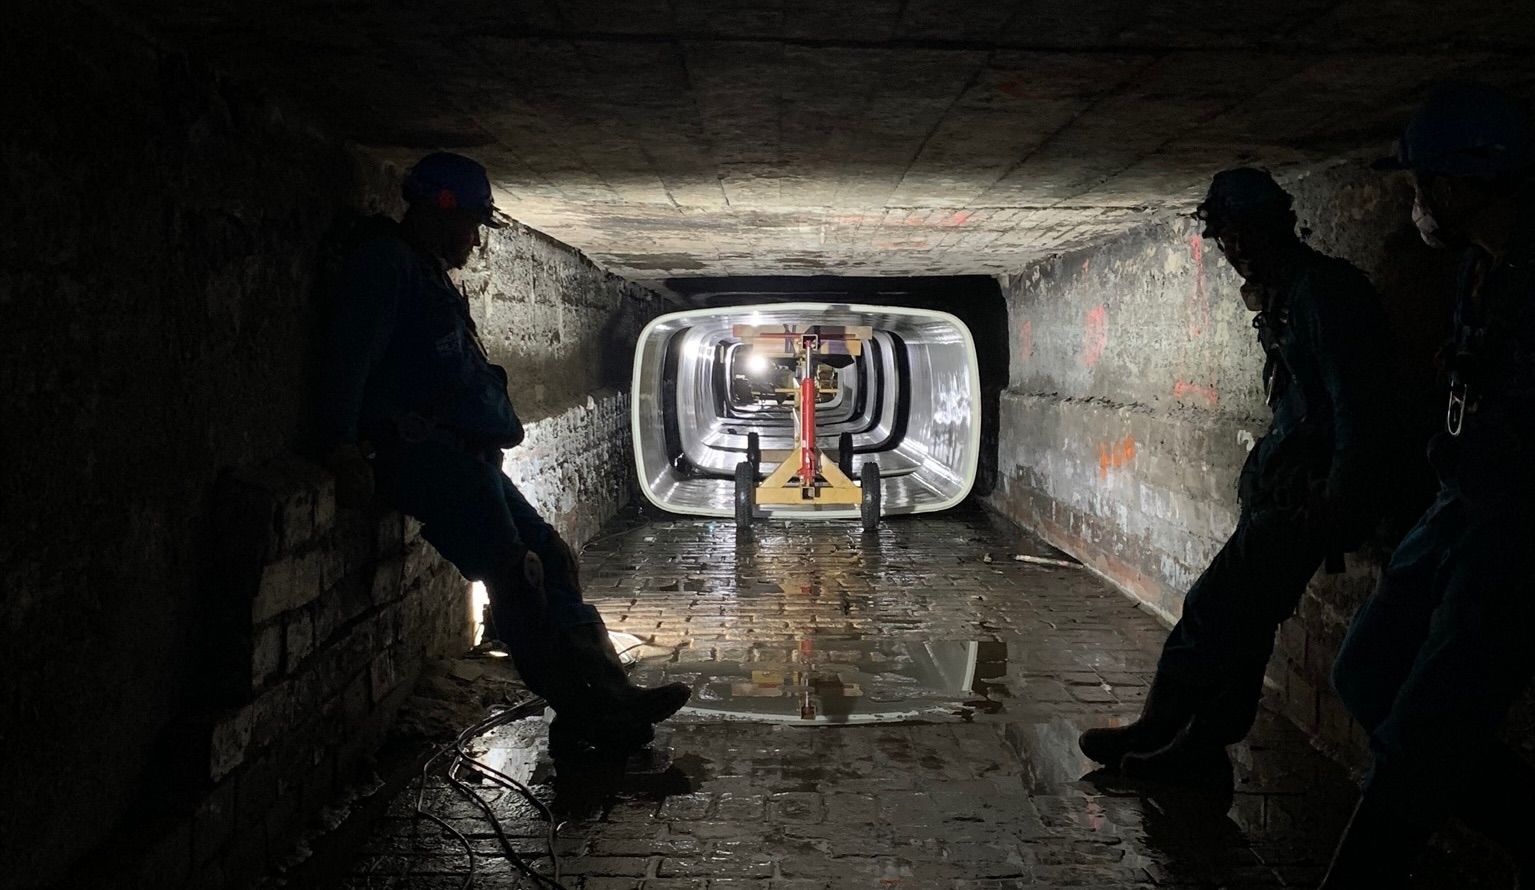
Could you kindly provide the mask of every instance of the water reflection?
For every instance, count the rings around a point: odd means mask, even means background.
[[[999,675],[997,644],[986,644],[986,678],[976,678],[983,644],[973,641],[895,641],[813,635],[791,642],[752,644],[739,660],[689,661],[676,666],[694,686],[693,703],[682,713],[696,717],[796,724],[842,724],[961,719],[978,710],[995,711],[1001,704],[987,696],[993,686],[985,680]]]

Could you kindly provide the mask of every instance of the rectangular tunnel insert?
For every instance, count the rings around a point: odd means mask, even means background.
[[[633,443],[640,488],[651,504],[678,514],[725,517],[733,514],[733,471],[748,453],[749,435],[756,433],[765,465],[782,460],[794,445],[795,418],[785,385],[793,373],[789,362],[770,360],[750,350],[737,335],[739,327],[823,325],[872,328],[868,342],[850,362],[822,366],[817,382],[816,445],[834,459],[851,443],[851,455],[842,459],[855,478],[865,461],[879,464],[884,515],[940,511],[963,501],[973,485],[979,460],[981,401],[977,353],[971,332],[955,315],[934,310],[883,306],[815,303],[778,303],[693,310],[656,317],[639,335],[632,381]],[[839,518],[859,516],[857,505],[809,503],[763,505],[759,511],[773,518]]]

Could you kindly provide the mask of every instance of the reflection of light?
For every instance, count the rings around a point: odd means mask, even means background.
[[[749,373],[759,376],[764,375],[768,370],[770,366],[770,362],[766,356],[752,352],[747,359],[747,369]]]
[[[611,643],[625,665],[633,664],[638,661],[641,651],[645,645],[645,641],[634,635],[618,631],[609,630],[608,635]]]
[[[478,645],[485,641],[487,629],[483,619],[489,603],[488,592],[484,583],[480,581],[476,581],[471,584],[470,597],[470,618],[473,629],[471,637],[472,645]]]

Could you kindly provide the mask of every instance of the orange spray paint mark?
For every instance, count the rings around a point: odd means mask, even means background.
[[[1195,280],[1194,292],[1190,300],[1188,325],[1191,338],[1198,339],[1209,329],[1211,321],[1207,290],[1207,285],[1203,255],[1203,237],[1196,235],[1189,238]]]
[[[1181,401],[1198,400],[1213,408],[1219,404],[1219,393],[1214,387],[1197,384],[1184,380],[1178,380],[1175,384],[1173,390],[1175,398]]]
[[[1098,445],[1099,471],[1100,478],[1107,478],[1110,469],[1120,469],[1130,464],[1136,456],[1136,443],[1133,437],[1128,436],[1117,442],[1106,443]]]
[[[1107,318],[1105,306],[1101,304],[1091,309],[1087,314],[1084,326],[1082,359],[1085,365],[1090,368],[1094,367],[1101,359],[1107,343]]]

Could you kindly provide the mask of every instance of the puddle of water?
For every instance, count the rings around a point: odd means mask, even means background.
[[[1076,743],[1082,730],[1076,721],[1058,717],[1047,721],[1010,723],[1006,728],[1006,739],[1025,770],[1029,789],[1036,793],[1056,793],[1098,770],[1098,765],[1084,755]]]
[[[718,661],[688,660],[662,667],[664,679],[679,679],[692,685],[695,697],[682,714],[701,719],[727,719],[800,725],[962,720],[979,711],[994,713],[1002,704],[986,695],[994,686],[985,680],[1002,674],[999,658],[1005,661],[1004,645],[971,641],[901,641],[815,636],[792,642],[752,644],[742,658]],[[638,681],[649,683],[661,678],[643,675]]]

